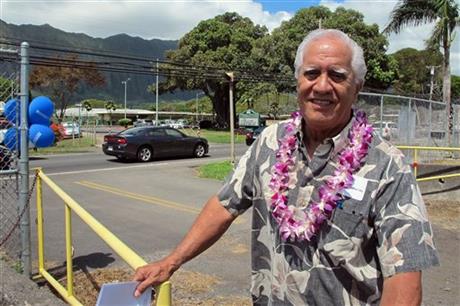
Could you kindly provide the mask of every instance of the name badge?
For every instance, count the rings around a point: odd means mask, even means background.
[[[341,192],[341,194],[350,198],[360,201],[363,199],[366,189],[368,181],[369,180],[362,177],[353,175],[353,179],[354,179],[353,185],[349,188],[345,189]]]

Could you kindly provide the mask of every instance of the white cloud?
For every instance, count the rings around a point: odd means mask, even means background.
[[[95,37],[106,37],[120,33],[124,33],[145,38],[177,39],[189,31],[201,21],[229,11],[235,11],[243,16],[251,18],[255,23],[266,25],[270,30],[276,27],[284,20],[290,19],[291,15],[285,11],[271,14],[264,10],[261,4],[250,1],[160,1],[150,0],[98,1],[92,0],[70,1],[13,1],[9,0],[2,3],[1,19],[14,24],[49,24],[64,31],[85,33]]]
[[[340,3],[329,0],[324,0],[320,3],[334,11],[339,6],[360,11],[364,16],[364,21],[369,24],[376,23],[379,27],[380,31],[382,31],[390,21],[390,14],[397,1],[389,1],[385,0],[381,1],[366,1],[346,0]],[[425,48],[425,40],[427,40],[431,34],[434,24],[427,24],[415,27],[406,27],[398,34],[391,34],[388,38],[389,44],[388,53],[393,53],[400,49],[409,47],[421,50]],[[452,45],[451,54],[451,68],[453,74],[460,75],[460,67],[459,63],[460,55],[459,40],[458,35]]]

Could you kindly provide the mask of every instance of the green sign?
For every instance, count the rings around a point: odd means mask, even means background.
[[[260,126],[261,121],[260,118],[260,114],[251,109],[246,110],[246,111],[239,114],[239,126],[250,127],[256,127]]]

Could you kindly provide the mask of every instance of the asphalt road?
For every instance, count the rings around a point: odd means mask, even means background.
[[[135,162],[124,162],[118,161],[114,156],[108,156],[103,153],[101,148],[95,148],[94,152],[90,153],[67,154],[51,155],[35,156],[30,158],[30,167],[42,167],[47,174],[63,172],[74,172],[79,171],[83,172],[88,170],[95,171],[110,168],[114,168],[131,167],[135,166],[142,167],[147,165]],[[208,162],[215,159],[230,159],[230,146],[227,144],[210,144],[209,154],[201,161],[203,162]],[[166,159],[155,160],[147,164],[148,167],[153,164],[170,163],[188,160],[191,158],[179,158],[181,159],[165,160]],[[244,144],[235,144],[235,154],[237,158],[243,154],[249,148]]]

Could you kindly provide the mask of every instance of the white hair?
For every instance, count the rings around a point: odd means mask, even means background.
[[[337,38],[341,40],[350,48],[352,55],[351,66],[355,76],[356,83],[364,84],[364,79],[367,71],[362,48],[352,39],[348,35],[343,32],[339,30],[333,29],[316,29],[307,35],[299,46],[297,50],[296,56],[294,64],[295,72],[295,78],[298,79],[303,62],[303,55],[304,51],[308,45],[314,41],[324,37],[333,37]]]

